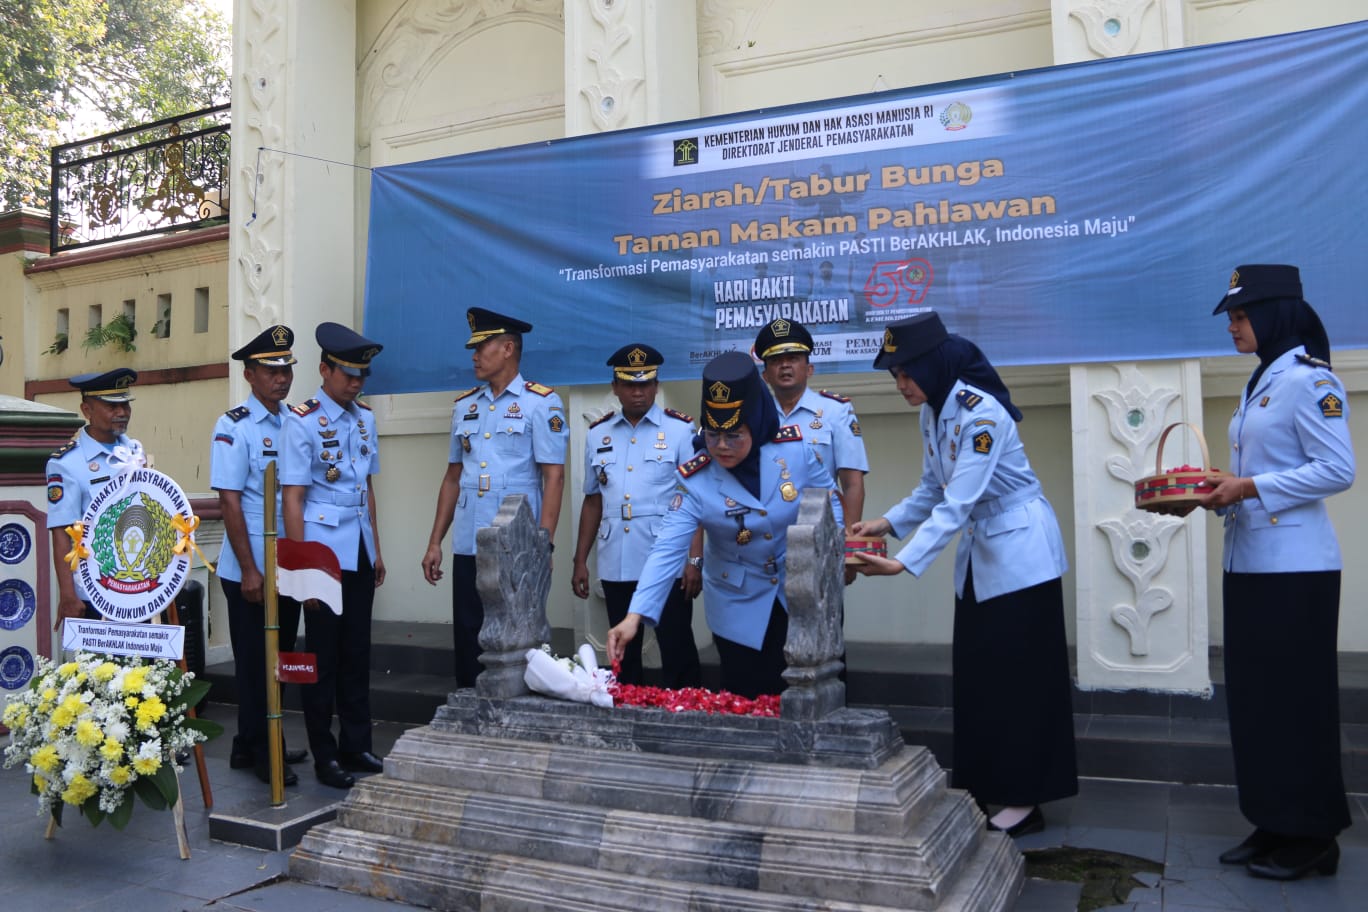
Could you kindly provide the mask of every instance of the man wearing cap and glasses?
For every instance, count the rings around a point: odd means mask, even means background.
[[[473,687],[481,669],[478,637],[483,621],[483,606],[476,587],[475,552],[477,529],[491,525],[504,497],[510,494],[526,494],[533,515],[554,541],[564,487],[564,460],[567,437],[563,403],[552,388],[524,379],[519,371],[524,337],[533,327],[524,321],[477,307],[466,311],[471,333],[465,347],[471,350],[475,377],[483,383],[458,395],[454,404],[448,466],[438,490],[436,510],[427,548],[421,562],[425,578],[433,586],[443,577],[441,541],[452,526],[453,610],[456,679],[459,687]]]
[[[381,772],[384,764],[373,754],[369,692],[371,617],[375,589],[384,582],[386,571],[380,552],[372,476],[379,472],[378,435],[370,408],[358,400],[372,360],[383,347],[340,324],[321,323],[314,334],[322,353],[319,369],[322,382],[316,397],[288,410],[280,468],[286,536],[294,540],[319,542],[333,549],[342,571],[343,606],[340,616],[328,608],[304,604],[307,646],[317,655],[318,681],[303,688],[305,719],[319,782],[342,789],[355,783],[349,772]],[[334,707],[340,725],[337,739],[331,730]]]
[[[573,594],[584,600],[589,594],[588,554],[598,538],[598,574],[603,588],[610,628],[624,619],[640,573],[676,491],[676,468],[694,457],[692,417],[657,405],[658,371],[664,357],[649,345],[634,343],[622,347],[606,361],[613,370],[612,388],[622,410],[607,413],[590,426],[585,449],[584,499],[581,506],[572,580]],[[675,585],[670,590],[654,630],[661,653],[663,687],[672,688],[701,685],[701,670],[692,628],[692,599],[700,592],[703,542],[701,528],[694,538]],[[627,646],[617,679],[626,684],[642,684],[642,634],[638,634]]]
[[[267,723],[264,585],[264,475],[267,465],[278,460],[284,442],[282,409],[293,381],[293,333],[288,326],[276,325],[267,328],[230,356],[243,364],[243,376],[252,392],[242,404],[228,411],[217,420],[212,439],[210,484],[218,493],[226,537],[215,571],[226,597],[238,697],[237,727],[229,762],[234,769],[252,767],[260,780],[270,782]],[[286,652],[294,648],[301,606],[292,597],[279,597],[279,647]],[[302,762],[307,751],[283,752],[287,763]],[[284,784],[295,785],[296,774],[286,769]],[[284,517],[277,489],[275,517]]]
[[[47,525],[52,537],[52,549],[59,594],[55,630],[65,617],[99,619],[65,557],[73,545],[65,528],[81,521],[95,491],[108,482],[121,467],[132,462],[141,464],[142,444],[126,435],[133,398],[129,390],[137,379],[137,372],[127,368],[118,368],[104,373],[89,373],[70,378],[69,383],[81,392],[80,410],[87,423],[70,442],[52,454],[47,464]]]

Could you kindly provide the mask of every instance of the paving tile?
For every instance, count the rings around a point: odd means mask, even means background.
[[[1243,869],[1230,866],[1217,870],[1207,868],[1191,869],[1170,867],[1166,867],[1163,887],[1165,909],[1175,905],[1181,907],[1227,910],[1231,912],[1284,912],[1287,908],[1283,895],[1282,883],[1250,877]]]
[[[1053,881],[1036,878],[1028,878],[1015,904],[1012,908],[1012,912],[1076,912],[1081,896],[1082,884],[1070,882]]]
[[[1157,862],[1163,862],[1167,837],[1164,833],[1150,830],[1092,827],[1074,825],[1069,827],[1066,839],[1066,845],[1082,848],[1089,848],[1125,854]]]

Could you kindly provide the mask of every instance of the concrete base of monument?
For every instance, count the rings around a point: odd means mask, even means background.
[[[336,820],[308,832],[289,862],[294,879],[440,909],[753,910],[1006,910],[1022,885],[1022,858],[1007,836],[986,832],[983,818],[968,793],[946,788],[944,772],[925,748],[905,746],[884,712],[841,709],[813,723],[774,718],[712,716],[627,707],[607,709],[534,697],[486,698],[468,690],[454,693],[430,725],[405,732],[386,759],[385,773],[357,783],[339,809]]]
[[[329,795],[286,792],[286,805],[277,809],[261,799],[244,801],[232,806],[214,808],[209,815],[209,835],[211,839],[273,851],[281,851],[297,845],[306,832],[315,826],[335,820],[343,796],[341,792],[329,789]]]

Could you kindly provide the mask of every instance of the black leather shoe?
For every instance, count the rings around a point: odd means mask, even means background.
[[[269,765],[254,765],[254,773],[261,782],[269,784],[271,780]],[[287,766],[283,771],[283,784],[288,787],[297,785],[298,781],[298,777],[296,773]]]
[[[1262,829],[1257,829],[1238,845],[1222,853],[1219,857],[1220,864],[1239,865],[1245,865],[1259,857],[1266,854],[1281,845],[1284,840],[1276,834]]]
[[[1043,831],[1046,827],[1043,813],[1037,804],[1026,817],[1002,831],[1013,838]],[[994,825],[990,821],[987,825],[987,829],[991,831],[998,831],[1002,829]]]
[[[287,750],[284,751],[284,761],[288,764],[296,764],[301,763],[308,758],[308,753],[307,749]]]
[[[1309,873],[1314,872],[1328,876],[1336,874],[1340,853],[1337,841],[1333,839],[1295,839],[1282,845],[1265,855],[1251,861],[1247,866],[1249,873],[1257,877],[1285,881],[1297,880]]]
[[[318,781],[323,784],[334,788],[347,789],[353,786],[355,781],[354,777],[344,771],[337,761],[330,761],[325,764],[315,764],[315,770]]]
[[[376,773],[383,772],[383,762],[370,752],[344,752],[338,754],[338,761],[342,769],[354,772]]]

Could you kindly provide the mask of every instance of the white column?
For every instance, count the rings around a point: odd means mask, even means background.
[[[1195,361],[1075,365],[1071,373],[1076,548],[1073,562],[1077,587],[1077,668],[1080,688],[1106,690],[1137,689],[1209,694],[1206,544],[1204,523],[1213,521],[1201,510],[1184,520],[1135,510],[1132,482],[1154,472],[1154,450],[1165,425],[1180,420],[1202,427],[1202,390],[1199,362]],[[1059,64],[1184,46],[1182,0],[1052,0],[1052,29],[1055,63]],[[1198,463],[1201,459],[1190,430],[1177,429],[1162,456],[1166,467]]]
[[[296,331],[295,350],[302,366],[291,400],[304,399],[313,389],[314,325],[326,319],[356,326],[358,311],[351,265],[354,254],[355,71],[355,5],[353,0],[237,0],[234,12],[234,37],[230,243],[229,351],[236,348],[273,323],[286,322]],[[232,403],[246,396],[245,386],[236,371],[231,374]]]

